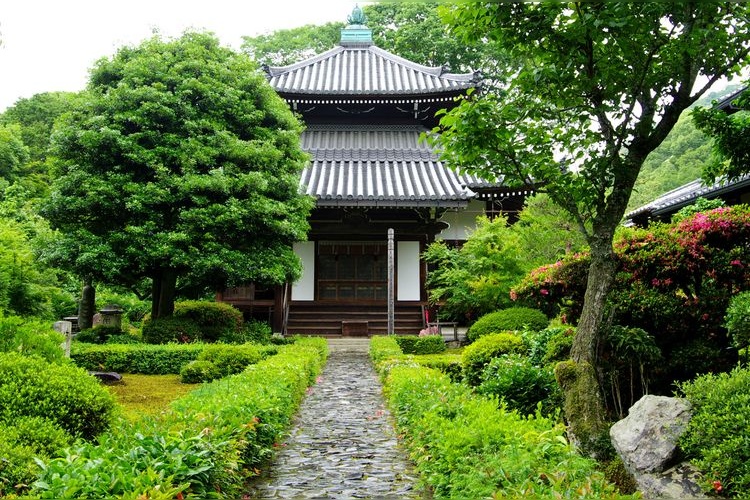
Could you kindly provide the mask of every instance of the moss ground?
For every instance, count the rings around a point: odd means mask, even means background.
[[[167,408],[170,402],[199,386],[201,384],[181,384],[179,375],[157,375],[123,374],[123,383],[107,386],[122,407],[125,417],[130,420],[135,420],[144,415],[156,415]]]

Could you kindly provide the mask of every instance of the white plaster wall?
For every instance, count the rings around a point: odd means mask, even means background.
[[[448,223],[449,227],[436,235],[436,240],[467,240],[469,235],[476,227],[476,218],[485,214],[485,202],[477,200],[471,200],[466,209],[451,210],[447,211],[440,219],[440,221]]]
[[[315,242],[311,241],[297,242],[293,244],[293,251],[301,259],[303,267],[302,276],[292,285],[292,300],[305,301],[310,301],[314,300],[314,278],[315,274],[314,270],[315,258]]]
[[[403,301],[416,301],[420,300],[420,261],[419,256],[420,244],[416,241],[397,241],[397,270],[398,274],[397,283],[396,300]]]

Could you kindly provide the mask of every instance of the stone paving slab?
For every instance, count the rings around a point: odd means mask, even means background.
[[[329,339],[329,358],[317,384],[311,388],[301,406],[290,433],[267,472],[252,483],[248,494],[250,498],[283,499],[424,498],[415,488],[417,477],[405,453],[398,444],[390,414],[383,401],[380,383],[367,355],[369,339]]]

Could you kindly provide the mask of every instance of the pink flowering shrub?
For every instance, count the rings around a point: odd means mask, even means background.
[[[742,205],[733,207],[723,207],[693,215],[674,224],[656,224],[647,229],[630,229],[614,244],[618,267],[614,289],[610,297],[615,323],[643,329],[653,335],[666,360],[660,368],[664,391],[668,392],[672,380],[689,380],[694,374],[727,369],[736,361],[736,352],[732,348],[722,321],[730,299],[737,292],[750,289],[750,207]],[[562,313],[568,322],[575,324],[580,316],[590,257],[586,254],[580,254],[532,271],[513,289],[512,296],[518,303],[543,310],[548,314]]]

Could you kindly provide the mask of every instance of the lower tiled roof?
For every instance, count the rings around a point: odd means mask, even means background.
[[[398,126],[310,125],[302,136],[302,147],[313,156],[310,165],[304,169],[301,179],[301,186],[304,192],[317,198],[318,206],[381,206],[386,207],[401,206],[405,207],[416,206],[455,207],[464,206],[477,194],[468,187],[484,183],[472,175],[458,174],[443,164],[426,143],[420,140],[420,135],[425,129],[418,126]]]

